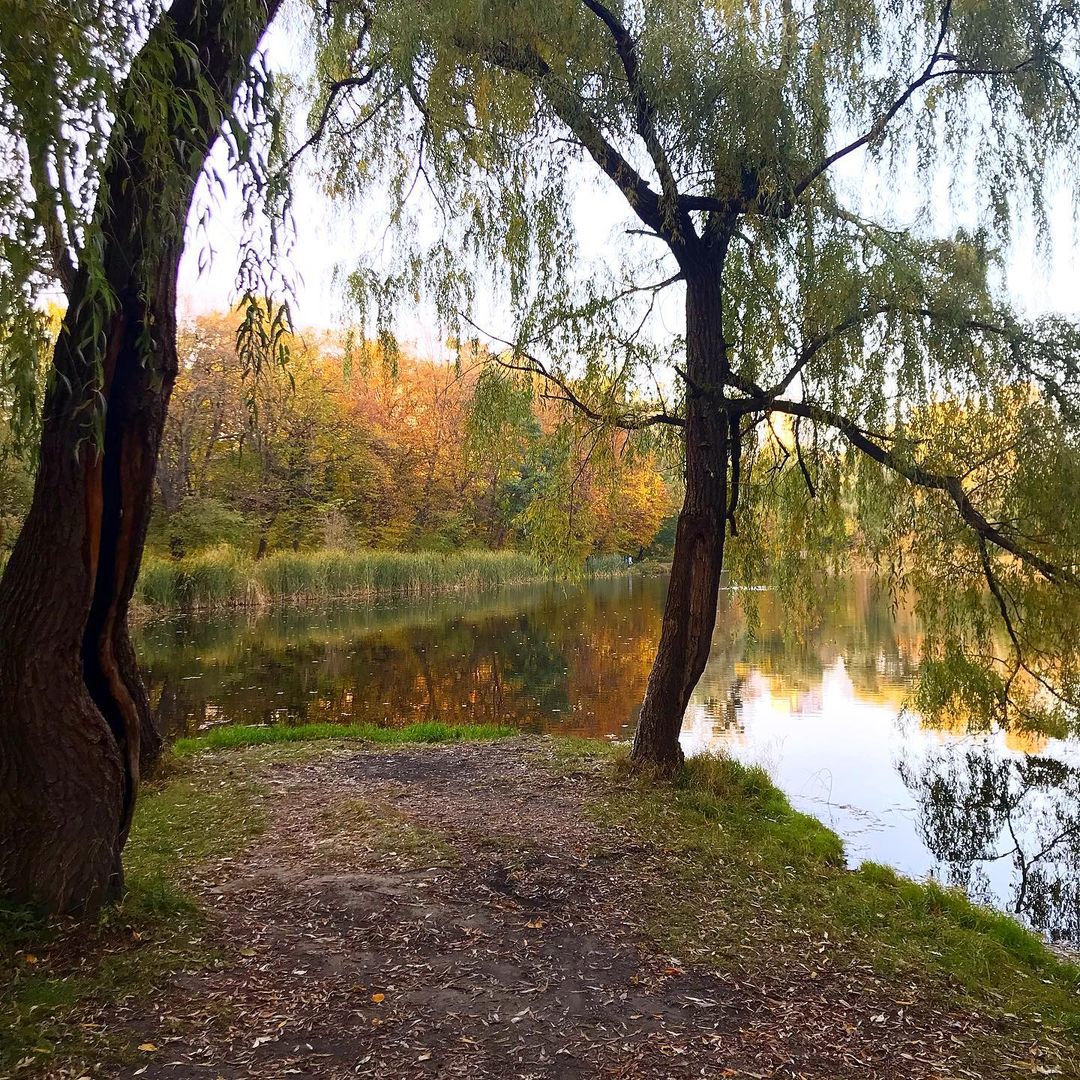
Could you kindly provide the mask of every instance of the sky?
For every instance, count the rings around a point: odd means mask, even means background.
[[[355,268],[362,257],[379,262],[379,253],[391,240],[383,230],[389,203],[374,193],[361,213],[346,214],[323,193],[310,171],[301,166],[294,177],[295,244],[285,268],[296,294],[292,318],[296,327],[340,328],[350,321],[340,274]],[[1077,256],[1078,236],[1070,195],[1060,189],[1050,200],[1051,251],[1037,252],[1033,228],[1021,224],[1006,258],[1006,287],[1016,309],[1028,318],[1051,312],[1080,317],[1080,261]],[[179,302],[181,317],[227,308],[234,299],[242,201],[234,186],[225,197],[215,199],[206,236],[190,237],[180,268]],[[574,224],[584,257],[603,260],[624,228],[634,224],[622,195],[590,166],[582,165],[574,203]],[[918,211],[921,193],[889,179],[860,152],[845,159],[833,170],[836,182],[860,211],[894,225],[911,225]],[[264,44],[271,66],[302,79],[304,62],[295,21],[273,27]],[[434,314],[422,306],[404,315],[398,329],[402,339],[424,355],[438,355],[446,352]],[[964,204],[963,191],[950,193],[943,178],[930,201],[939,235],[948,236],[958,226],[972,227],[978,223]],[[513,314],[500,304],[496,290],[481,288],[472,318],[493,337],[513,337]],[[677,335],[681,330],[682,294],[679,288],[667,290],[659,306],[652,333]],[[192,221],[208,197],[208,185],[203,183],[193,205]],[[228,172],[222,145],[217,146],[213,159],[221,173]],[[299,119],[295,137],[303,138]]]

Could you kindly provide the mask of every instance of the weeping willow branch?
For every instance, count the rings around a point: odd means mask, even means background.
[[[71,231],[65,231],[65,222],[70,222],[70,206],[66,207],[67,212],[62,214],[61,207],[66,201],[62,194],[62,190],[53,185],[49,177],[48,147],[43,146],[39,153],[29,153],[30,176],[36,198],[37,217],[52,259],[54,272],[66,294],[70,294],[75,283],[76,269],[71,252],[77,251]]]
[[[1067,377],[1080,375],[1076,359],[1061,352],[1043,338],[1006,317],[995,323],[981,318],[957,317],[956,313],[925,306],[900,305],[886,300],[862,309],[808,340],[797,355],[795,361],[779,381],[762,395],[772,399],[779,399],[814,358],[825,349],[876,318],[892,315],[925,319],[945,328],[1000,339],[1009,347],[1011,359],[1017,372],[1037,381],[1061,408],[1075,417],[1080,412],[1080,403],[1070,395],[1069,383],[1036,368],[1024,354],[1025,347],[1042,353]]]
[[[801,418],[796,417],[794,425],[794,438],[797,462],[799,468],[805,483],[810,498],[816,498],[817,494],[816,489],[803,455],[800,434],[800,426]]]
[[[1032,667],[1027,657],[1027,650],[1022,642],[1017,624],[1010,611],[1007,594],[993,567],[986,541],[983,537],[979,535],[977,542],[983,576],[993,598],[1013,648],[1015,661],[1013,668],[1005,682],[1002,693],[1003,708],[1007,709],[1012,685],[1018,673],[1024,671],[1058,702],[1075,708],[1079,703],[1053,686],[1043,674]],[[1013,606],[1017,607],[1014,599]]]
[[[745,412],[777,412],[804,418],[836,430],[853,446],[881,465],[903,477],[915,486],[930,490],[941,491],[949,497],[963,520],[979,537],[1010,553],[1051,583],[1064,584],[1080,589],[1080,577],[1069,568],[1057,566],[1020,543],[986,518],[972,503],[960,477],[931,471],[916,463],[904,460],[893,451],[881,445],[873,435],[843,415],[814,403],[771,399],[763,394],[755,398],[740,399],[732,403]]]
[[[727,510],[727,521],[732,536],[738,536],[736,515],[740,497],[742,445],[741,418],[735,414],[729,414],[728,420],[729,426],[729,442],[728,455],[730,463],[730,491]]]
[[[502,367],[509,370],[538,375],[559,390],[562,400],[571,405],[592,421],[628,431],[641,430],[649,427],[661,425],[683,427],[685,422],[682,417],[664,412],[639,415],[628,413],[605,413],[591,405],[579,396],[568,380],[552,370],[541,360],[525,351],[517,344],[486,332],[462,312],[459,316],[477,331],[490,339],[508,347],[510,351],[509,357],[496,355],[495,360]]]
[[[953,77],[986,78],[1006,78],[1017,74],[1036,63],[1036,55],[1030,55],[1011,65],[1000,67],[990,67],[964,63],[956,54],[941,51],[948,32],[952,9],[952,0],[946,0],[942,11],[937,40],[931,55],[922,73],[908,84],[900,94],[863,135],[825,157],[801,180],[794,185],[793,199],[797,199],[818,179],[839,161],[860,149],[881,139],[892,121],[918,91],[935,80]],[[938,67],[940,63],[952,64],[950,67]]]
[[[656,126],[655,108],[648,98],[641,82],[636,41],[621,21],[598,0],[583,0],[585,6],[599,18],[609,30],[625,74],[634,107],[637,130],[650,156],[660,181],[666,215],[676,224],[680,213],[680,192],[665,151],[660,141]]]

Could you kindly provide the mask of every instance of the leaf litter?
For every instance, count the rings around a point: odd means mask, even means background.
[[[517,739],[488,744],[329,750],[318,758],[267,765],[269,827],[243,856],[204,864],[190,886],[216,915],[216,935],[231,962],[212,970],[177,974],[153,997],[106,1006],[87,1022],[128,1038],[141,1051],[130,1065],[51,1075],[164,1078],[452,1078],[524,1080],[711,1078],[947,1080],[1050,1074],[1033,1042],[1029,1061],[986,1053],[996,1032],[984,1017],[943,1006],[917,985],[889,986],[865,964],[831,965],[827,943],[792,942],[762,957],[748,926],[744,964],[722,970],[694,958],[663,955],[645,929],[677,884],[665,878],[663,852],[591,817],[586,808],[611,781],[601,767],[586,761],[556,770],[542,740]]]

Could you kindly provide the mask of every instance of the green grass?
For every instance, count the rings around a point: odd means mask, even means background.
[[[0,966],[4,970],[0,998],[0,1075],[35,1075],[69,1061],[122,1060],[131,1051],[125,1039],[69,1020],[73,1010],[151,993],[169,973],[205,967],[221,960],[204,917],[185,888],[186,879],[206,858],[233,856],[264,827],[264,817],[258,805],[259,790],[241,771],[223,767],[214,771],[212,784],[182,776],[142,796],[125,854],[126,890],[122,903],[106,911],[93,926],[42,920],[25,910],[0,910]]]
[[[601,554],[588,557],[586,561],[586,572],[593,575],[602,576],[624,573],[630,568],[627,563],[627,556],[619,554]]]
[[[452,591],[476,592],[566,575],[566,569],[545,565],[526,553],[510,551],[465,551],[453,554],[333,549],[297,552],[278,552],[258,561],[224,544],[177,560],[150,555],[144,561],[136,592],[138,602],[149,609],[205,610],[219,608],[257,607],[272,601],[370,597],[417,597]],[[611,555],[586,568],[586,576],[600,576],[626,572],[625,559]]]
[[[454,725],[437,722],[420,722],[397,727],[386,727],[369,724],[316,724],[260,726],[252,725],[221,726],[198,736],[178,739],[171,748],[176,757],[183,758],[204,750],[219,750],[271,744],[294,743],[329,740],[358,740],[384,745],[412,743],[456,743],[504,738],[519,733],[516,728],[503,725],[475,724]]]
[[[252,607],[277,599],[301,600],[332,597],[419,596],[450,590],[476,591],[551,577],[552,571],[524,553],[473,551],[452,554],[327,550],[304,552],[279,552],[259,560],[242,555],[232,547],[220,546],[177,560],[149,556],[144,562],[137,589],[138,600],[150,608],[200,610],[224,607]]]
[[[477,551],[452,554],[357,551],[353,552],[328,550],[308,553],[280,553],[262,561],[256,567],[256,578],[269,596],[302,599],[327,596],[368,595],[422,595],[449,589],[478,590],[549,577],[549,571],[529,556],[513,552],[489,552]]]
[[[723,757],[692,758],[672,781],[638,774],[616,759],[621,791],[593,807],[598,818],[660,848],[666,900],[648,930],[673,955],[736,970],[795,953],[833,966],[868,962],[877,975],[900,986],[937,984],[945,1004],[966,1003],[985,1013],[999,1016],[1016,1037],[1056,1029],[1072,1043],[1062,1060],[1068,1062],[1080,1039],[1080,968],[1062,959],[1012,917],[971,903],[960,891],[906,878],[885,867],[867,863],[854,872],[846,868],[841,839],[814,818],[796,811],[761,769],[747,767]]]

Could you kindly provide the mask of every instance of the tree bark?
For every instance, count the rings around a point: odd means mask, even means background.
[[[0,584],[0,890],[8,899],[57,912],[91,912],[118,894],[122,886],[121,852],[131,823],[142,766],[159,745],[127,628],[128,606],[137,580],[151,504],[156,458],[177,365],[175,337],[175,288],[184,227],[197,177],[278,0],[245,0],[241,3],[176,0],[136,59],[120,96],[93,229],[102,242],[102,266],[77,273],[54,354],[54,371],[46,397],[39,465],[32,505]],[[189,101],[193,111],[172,107],[167,114],[177,127],[165,133],[170,156],[153,155],[133,118],[145,112],[147,84]],[[95,439],[91,420],[104,415],[104,435]],[[206,88],[212,88],[217,108],[207,108]]]
[[[687,394],[685,435],[686,493],[678,524],[658,650],[648,680],[630,759],[671,771],[683,761],[679,738],[683,717],[691,696],[709,657],[723,563],[728,500],[729,420],[715,396],[726,363],[721,286],[722,258],[704,260],[687,271]]]

